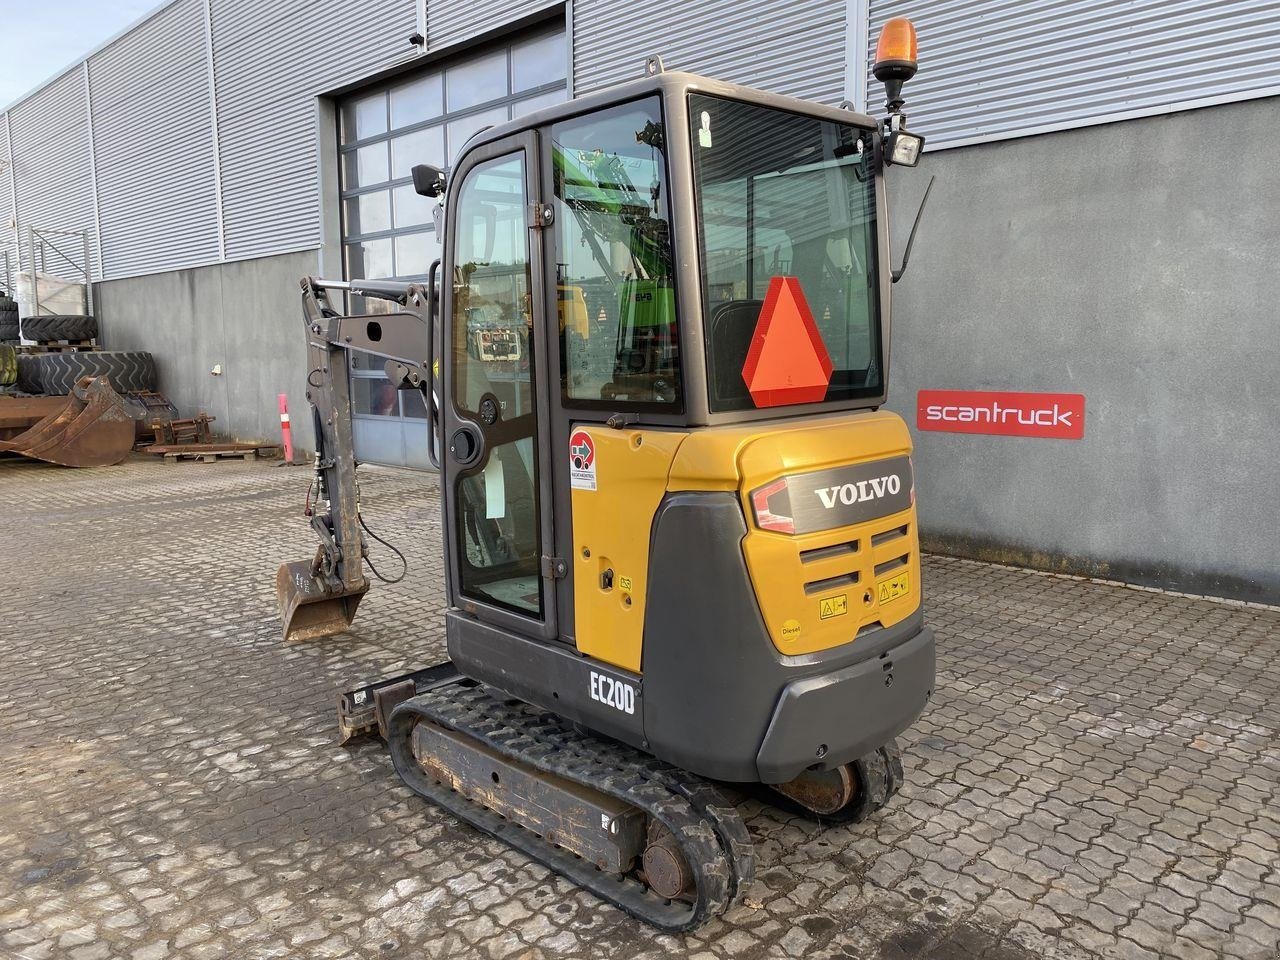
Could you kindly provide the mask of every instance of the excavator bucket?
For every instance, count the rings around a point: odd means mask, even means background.
[[[67,397],[0,398],[0,453],[11,453],[69,467],[86,467],[112,465],[123,461],[132,449],[135,437],[135,425],[122,400],[105,377],[84,377],[77,382]]]
[[[307,640],[328,636],[347,630],[353,619],[360,601],[368,590],[367,580],[355,589],[330,591],[316,574],[316,561],[300,561],[281,565],[277,572],[276,585],[284,639]]]

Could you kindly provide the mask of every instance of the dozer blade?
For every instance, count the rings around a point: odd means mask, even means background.
[[[16,400],[11,402],[24,406],[22,410],[15,408],[5,417],[5,407],[0,407],[0,417],[10,434],[25,415],[40,414],[26,429],[0,441],[0,452],[7,452],[70,467],[104,466],[119,463],[126,458],[133,446],[135,426],[121,399],[105,377],[85,377],[77,382],[70,395],[64,398],[31,398],[42,402]],[[55,410],[53,401],[61,401]]]
[[[350,626],[361,599],[369,589],[367,580],[355,589],[330,593],[314,574],[314,561],[300,561],[281,565],[277,574],[276,583],[279,606],[283,627],[283,639],[310,640],[343,632]]]

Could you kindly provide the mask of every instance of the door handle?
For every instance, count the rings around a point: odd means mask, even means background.
[[[483,452],[483,434],[474,424],[464,423],[450,435],[448,448],[450,455],[459,466],[467,466],[477,461]]]
[[[435,352],[435,341],[437,317],[437,275],[442,262],[437,258],[429,266],[427,282],[427,297],[426,312],[427,322],[426,381],[426,388],[423,392],[427,413],[428,435],[428,461],[438,472],[441,468],[439,450],[441,429],[436,394],[436,365],[438,361]]]

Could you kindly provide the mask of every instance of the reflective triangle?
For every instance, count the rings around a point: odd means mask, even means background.
[[[833,366],[797,277],[772,277],[742,371],[743,378],[756,407],[766,407],[823,401],[832,375]]]

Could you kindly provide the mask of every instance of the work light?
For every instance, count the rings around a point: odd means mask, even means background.
[[[902,166],[913,167],[918,165],[924,142],[924,136],[912,134],[900,129],[890,133],[885,146],[885,158],[888,163]]]

